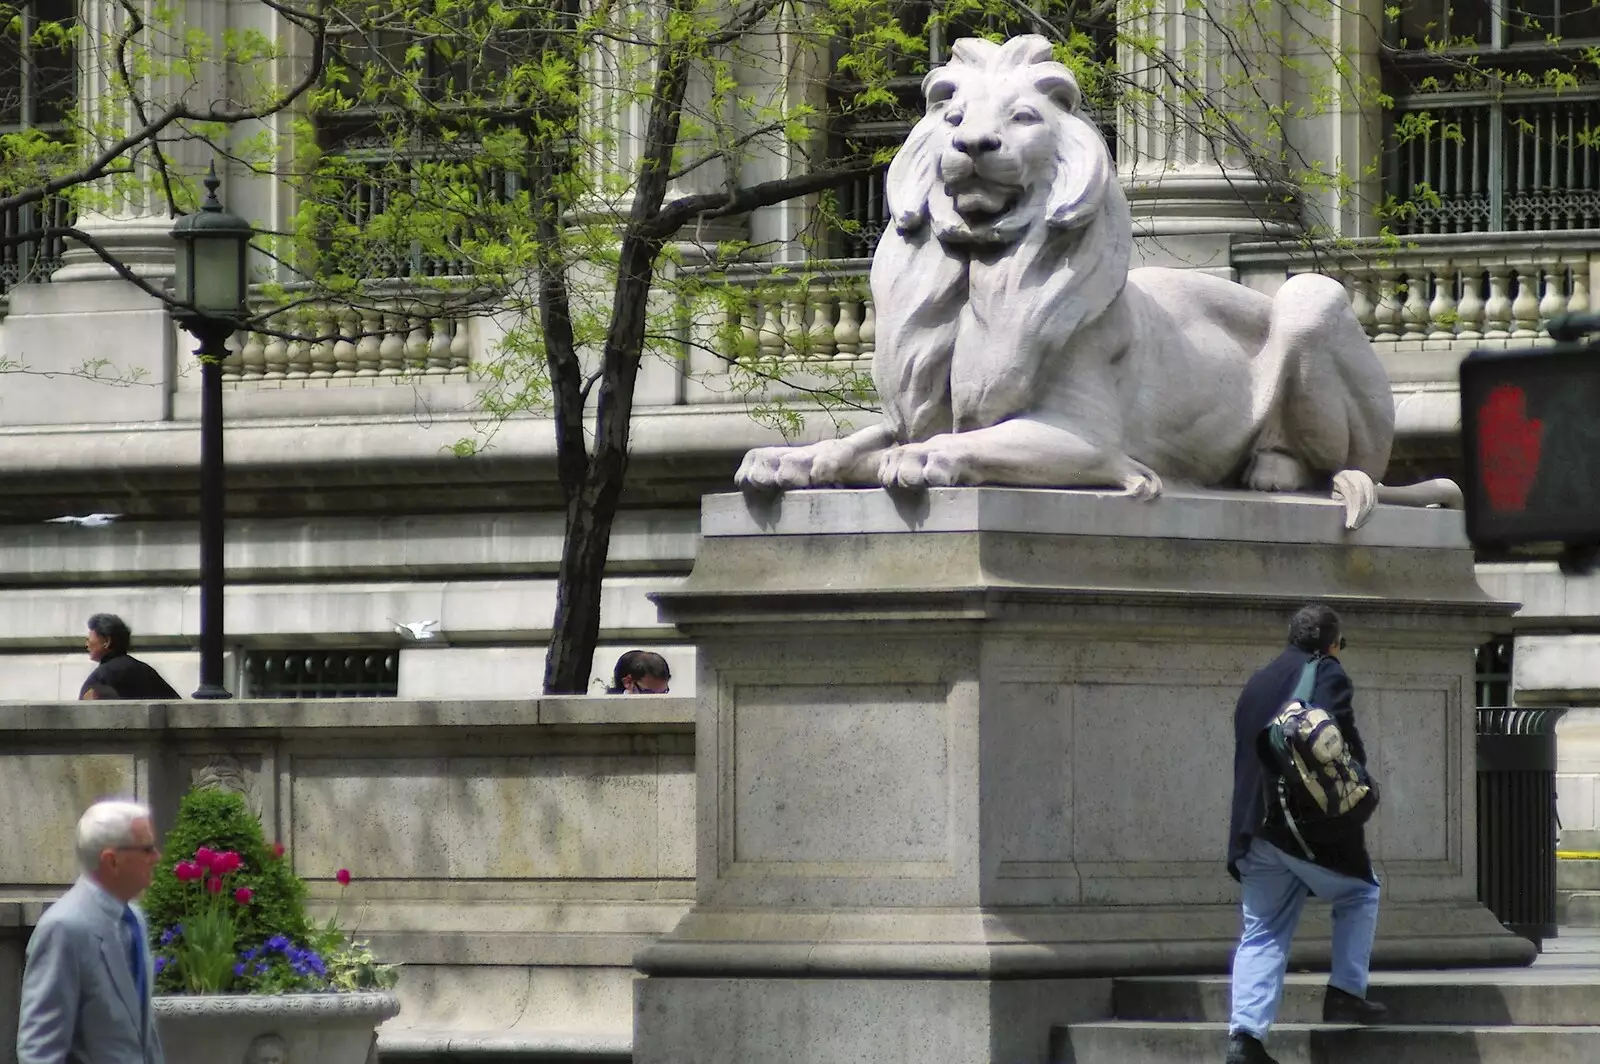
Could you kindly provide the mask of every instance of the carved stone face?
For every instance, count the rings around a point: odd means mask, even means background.
[[[246,1051],[244,1064],[290,1064],[287,1046],[282,1038],[275,1034],[269,1033],[257,1037],[250,1044]]]
[[[994,79],[964,78],[958,82],[953,79],[929,86],[928,118],[939,120],[942,130],[937,160],[939,182],[954,212],[974,237],[1013,240],[1025,227],[1015,224],[1038,214],[1040,197],[1048,188],[1054,176],[1057,136],[1051,120],[1059,105],[1021,78]]]
[[[1054,104],[1040,93],[1004,84],[968,83],[947,100],[930,102],[930,110],[937,110],[948,131],[938,164],[940,179],[958,214],[970,225],[978,226],[994,222],[1017,207],[1027,191],[1051,180],[1056,140],[1044,117]]]

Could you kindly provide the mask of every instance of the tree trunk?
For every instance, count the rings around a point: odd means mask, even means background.
[[[544,689],[547,694],[588,694],[595,648],[599,636],[602,584],[609,551],[609,543],[621,488],[620,477],[617,484],[589,483],[568,503],[563,551],[558,577],[557,600],[545,668]]]

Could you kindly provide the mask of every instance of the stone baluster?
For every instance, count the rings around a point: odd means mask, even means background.
[[[840,293],[838,309],[838,321],[833,330],[835,345],[838,358],[849,359],[856,357],[860,350],[860,327],[858,317],[859,296],[855,291],[845,290]]]
[[[869,358],[875,350],[875,310],[870,291],[863,301],[863,318],[859,333],[860,339],[860,356]]]
[[[359,377],[376,377],[382,372],[382,357],[381,344],[384,326],[381,312],[371,307],[363,307],[360,313],[360,334],[355,345],[357,369],[355,374]]]
[[[753,292],[747,292],[746,298],[739,309],[739,328],[738,347],[734,354],[735,359],[754,359],[760,352],[760,308]]]
[[[781,357],[784,345],[781,320],[781,302],[774,297],[761,299],[761,324],[759,336],[760,355],[766,360]]]
[[[1379,296],[1374,312],[1375,331],[1372,338],[1376,341],[1394,341],[1400,338],[1399,329],[1402,313],[1402,309],[1397,290],[1398,274],[1392,270],[1379,271]]]
[[[338,324],[338,336],[333,345],[334,377],[343,378],[356,376],[358,369],[358,357],[356,344],[351,338],[359,332],[359,316],[353,308],[336,309],[331,321]]]
[[[336,368],[335,343],[335,334],[337,330],[337,308],[319,306],[307,312],[306,319],[309,335],[314,338],[310,347],[310,379],[326,379],[332,377]]]
[[[1369,280],[1363,273],[1351,273],[1346,280],[1346,286],[1350,296],[1352,310],[1366,335],[1370,338],[1374,333],[1374,315],[1375,307],[1371,298]]]
[[[1557,265],[1546,267],[1543,272],[1544,284],[1544,293],[1538,307],[1541,334],[1548,335],[1545,323],[1569,311],[1566,293],[1566,271],[1564,266]]]
[[[265,373],[265,338],[258,332],[252,330],[245,333],[243,346],[241,351],[242,359],[241,380],[261,380]]]
[[[309,346],[305,338],[307,323],[303,310],[295,310],[283,315],[283,328],[292,337],[286,341],[285,379],[302,380],[308,376],[310,366]]]
[[[831,289],[819,287],[808,291],[808,301],[812,315],[812,322],[808,333],[809,347],[812,357],[820,359],[832,359],[837,351],[833,325],[835,293]]]
[[[1427,335],[1429,339],[1449,340],[1454,338],[1457,319],[1457,305],[1456,294],[1457,272],[1454,266],[1447,265],[1434,273],[1434,287],[1433,298],[1425,311],[1430,330]]]
[[[267,380],[282,380],[288,376],[290,355],[287,341],[280,335],[269,335],[265,340],[263,347],[263,370],[262,379]],[[267,319],[267,328],[282,331],[287,323],[284,315],[275,315]]]
[[[813,356],[809,346],[809,336],[804,319],[804,294],[793,290],[784,301],[781,326],[786,355],[792,358],[805,359]]]
[[[1484,307],[1485,339],[1500,339],[1508,337],[1512,314],[1512,303],[1509,297],[1510,270],[1501,264],[1489,268],[1489,295]]]
[[[240,380],[242,369],[242,343],[243,337],[241,333],[236,332],[226,340],[225,345],[227,352],[221,363],[223,380]]]
[[[1522,264],[1516,271],[1516,294],[1512,302],[1512,324],[1511,337],[1517,339],[1533,339],[1539,335],[1539,308],[1540,302],[1538,272],[1536,268]]]
[[[417,317],[409,318],[410,326],[405,342],[404,371],[426,371],[430,346],[430,339],[427,329],[427,319]]]
[[[379,344],[380,375],[392,376],[402,374],[405,368],[404,321],[403,317],[391,311],[384,313],[384,333]]]
[[[1420,340],[1426,338],[1428,330],[1429,286],[1430,274],[1426,269],[1415,269],[1405,277],[1406,294],[1404,303],[1401,309],[1402,323],[1401,340]]]
[[[471,358],[471,319],[464,317],[455,318],[449,350],[450,372],[465,372],[470,368]]]
[[[452,364],[451,353],[451,336],[455,323],[451,318],[442,314],[432,320],[432,333],[429,349],[426,373],[433,375],[441,375],[449,372]]]
[[[1457,337],[1463,340],[1477,340],[1483,337],[1485,302],[1482,294],[1483,278],[1481,268],[1470,266],[1461,271],[1461,292],[1456,311],[1459,326]]]
[[[1594,309],[1590,288],[1589,263],[1585,256],[1570,260],[1565,264],[1571,269],[1571,291],[1567,304],[1568,313],[1588,313]]]

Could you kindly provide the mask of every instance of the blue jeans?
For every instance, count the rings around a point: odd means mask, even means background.
[[[1328,984],[1358,997],[1365,997],[1378,911],[1379,887],[1371,882],[1334,872],[1294,857],[1256,837],[1245,857],[1237,863],[1243,890],[1243,930],[1233,963],[1230,1031],[1247,1033],[1264,1042],[1281,1004],[1290,946],[1309,891],[1330,903],[1332,907],[1332,968]]]

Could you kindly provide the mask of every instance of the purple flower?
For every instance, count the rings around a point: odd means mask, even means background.
[[[244,962],[238,962],[233,969],[233,974],[237,977],[242,977],[245,972],[245,966]]]
[[[154,971],[156,975],[160,975],[171,963],[170,957],[162,956],[156,956],[154,963]]]
[[[264,949],[271,951],[281,952],[285,951],[289,948],[290,943],[287,937],[281,934],[277,934],[268,939],[264,945]]]

